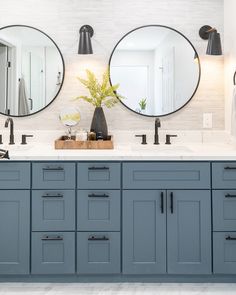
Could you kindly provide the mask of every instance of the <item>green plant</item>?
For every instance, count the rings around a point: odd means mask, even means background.
[[[82,99],[96,107],[100,107],[104,105],[108,108],[110,108],[114,106],[119,100],[120,99],[124,98],[116,92],[119,87],[119,84],[113,85],[110,84],[109,79],[109,70],[106,70],[103,75],[101,83],[98,81],[94,73],[89,70],[86,70],[87,75],[87,79],[83,79],[79,77],[78,76],[78,80],[88,89],[90,95],[88,96],[79,96],[75,98],[78,99]]]
[[[141,109],[141,110],[145,110],[147,105],[147,99],[142,99],[139,101],[139,105]]]

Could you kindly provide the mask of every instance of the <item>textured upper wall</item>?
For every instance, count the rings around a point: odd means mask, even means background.
[[[223,0],[26,0],[22,1],[16,0],[0,0],[0,26],[15,24],[24,24],[36,27],[44,31],[52,37],[61,49],[65,59],[66,69],[65,83],[59,96],[54,103],[42,112],[31,117],[16,119],[16,128],[27,129],[63,129],[58,119],[59,110],[68,105],[79,105],[82,113],[81,127],[89,128],[93,110],[91,106],[85,103],[71,101],[74,97],[85,93],[84,89],[76,79],[77,75],[84,75],[84,69],[88,68],[100,75],[107,65],[111,51],[120,38],[130,30],[136,27],[149,24],[160,24],[170,26],[180,31],[188,37],[201,55],[202,69],[202,77],[199,89],[191,103],[178,113],[162,119],[162,127],[166,129],[202,129],[202,112],[213,112],[213,129],[224,129],[224,98],[223,75],[223,57],[206,57],[205,52],[207,43],[201,40],[197,33],[201,26],[207,24],[214,26],[223,34]],[[131,130],[146,129],[153,129],[154,119],[142,117],[131,112],[119,104],[113,109],[105,110],[110,130],[115,129]],[[90,56],[77,56],[78,36],[78,30],[84,24],[89,24],[94,27],[95,35],[93,39],[94,55]],[[2,127],[5,117],[0,115],[0,123]]]

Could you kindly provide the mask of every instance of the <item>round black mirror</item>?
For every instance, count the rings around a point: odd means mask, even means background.
[[[5,115],[17,117],[32,115],[46,108],[56,98],[60,91],[64,80],[65,69],[63,57],[56,43],[45,33],[33,27],[22,25],[14,25],[0,28],[0,113]]]
[[[119,93],[126,98],[121,101],[128,109],[142,115],[159,117],[168,115],[177,111],[184,107],[192,98],[196,92],[200,82],[201,70],[199,57],[196,50],[190,41],[181,33],[172,28],[159,25],[149,25],[137,28],[126,34],[116,45],[111,55],[109,63],[110,77],[111,84],[120,84]]]

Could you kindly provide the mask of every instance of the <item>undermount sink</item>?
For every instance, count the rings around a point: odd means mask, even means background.
[[[21,145],[15,144],[17,145],[5,145],[1,147],[0,148],[5,149],[3,150],[8,150],[9,152],[13,151],[14,152],[26,151],[31,149],[34,147],[31,145]]]
[[[134,145],[136,146],[131,146],[131,149],[134,151],[143,151],[159,153],[169,153],[167,152],[174,153],[188,153],[193,152],[191,149],[185,146],[169,145]]]

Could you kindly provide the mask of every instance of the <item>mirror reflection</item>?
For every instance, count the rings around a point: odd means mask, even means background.
[[[110,59],[110,79],[112,84],[120,83],[119,92],[126,98],[121,102],[131,110],[140,114],[150,116],[163,116],[175,112],[184,106],[193,96],[198,86],[200,77],[200,65],[197,53],[190,41],[180,33],[168,27],[154,25],[139,28],[132,31],[122,38],[114,49]]]
[[[54,100],[61,88],[64,76],[64,65],[62,56],[58,48],[52,39],[42,32],[34,28],[23,26],[11,26],[0,29],[0,112],[12,116],[24,116],[33,114],[43,109]]]

